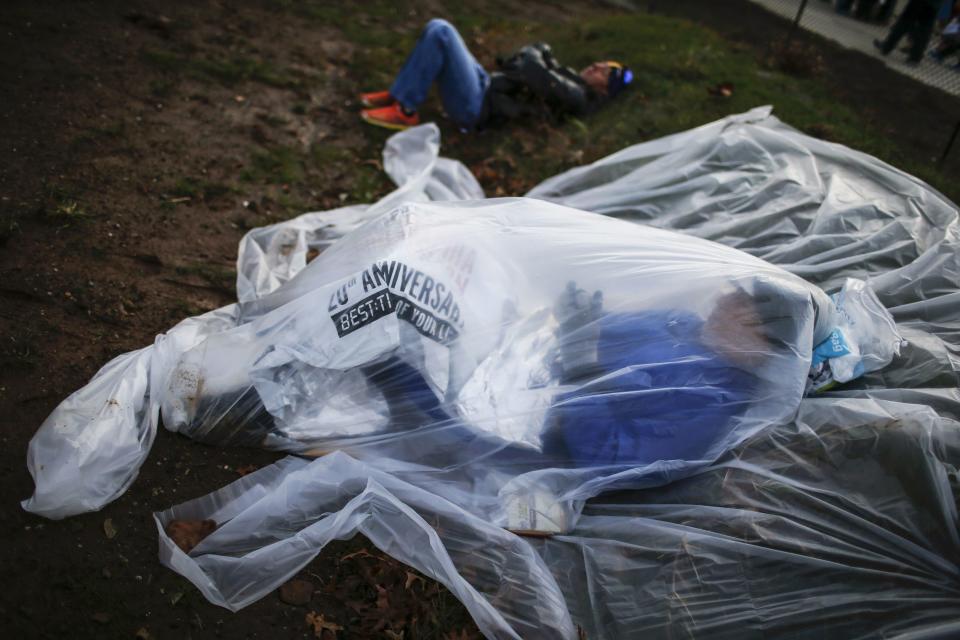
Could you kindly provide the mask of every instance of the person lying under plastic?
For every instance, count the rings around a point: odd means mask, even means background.
[[[542,424],[539,446],[506,439],[470,421],[469,412],[460,411],[464,398],[441,398],[418,369],[394,352],[358,369],[375,394],[366,404],[389,416],[389,424],[375,433],[354,437],[333,435],[311,447],[307,438],[302,447],[306,455],[321,455],[336,447],[361,456],[369,446],[396,459],[425,460],[438,469],[483,461],[520,471],[548,467],[592,467],[610,465],[645,465],[661,460],[700,460],[750,406],[760,384],[756,372],[772,354],[789,350],[810,303],[810,299],[757,279],[752,294],[738,287],[719,297],[706,320],[691,312],[663,309],[604,312],[602,292],[589,294],[572,283],[561,293],[553,310],[557,328],[554,343],[522,357],[542,359],[547,379],[532,383],[554,396]],[[291,437],[264,407],[254,387],[222,396],[200,397],[192,425],[180,430],[197,439],[220,444],[273,445]],[[534,416],[520,415],[521,420],[535,421]],[[507,362],[494,365],[510,368]]]

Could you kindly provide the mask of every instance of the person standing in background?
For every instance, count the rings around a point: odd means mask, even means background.
[[[930,40],[934,26],[942,0],[910,0],[884,40],[874,40],[874,46],[885,56],[891,52],[905,35],[909,34],[912,42],[907,61],[911,65],[919,64]]]

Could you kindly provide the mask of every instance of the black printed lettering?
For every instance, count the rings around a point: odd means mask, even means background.
[[[437,312],[440,300],[443,296],[443,292],[445,291],[445,286],[441,283],[437,282],[434,289],[433,296],[429,303],[430,307]]]
[[[401,267],[403,272],[400,278],[400,285],[399,290],[402,292],[406,292],[408,285],[413,276],[412,270],[408,269],[406,266],[401,264]]]
[[[397,260],[376,262],[359,274],[360,287],[355,276],[331,294],[328,304],[328,309],[339,336],[343,337],[382,318],[395,313],[399,319],[414,327],[424,337],[445,344],[458,338],[458,328],[462,328],[459,307],[448,287],[422,271],[412,268]],[[347,307],[351,292],[360,288],[367,296]]]
[[[448,293],[444,299],[438,310],[439,313],[443,315],[448,315],[450,311],[451,307],[453,303],[453,299],[452,294]]]
[[[410,287],[409,294],[411,298],[417,298],[417,293],[422,282],[424,275],[420,270],[416,271],[414,276],[413,281]]]
[[[387,285],[391,279],[392,273],[386,262],[379,262],[373,266],[372,273],[374,281],[376,286],[380,286]]]
[[[364,270],[362,274],[362,283],[364,294],[377,287],[376,286],[370,273],[369,270]]]
[[[434,286],[434,280],[429,276],[425,276],[423,284],[417,299],[420,303],[425,304],[429,300],[429,296]]]

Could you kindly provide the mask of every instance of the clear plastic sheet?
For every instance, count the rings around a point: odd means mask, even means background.
[[[155,345],[118,357],[104,366],[87,386],[71,395],[48,417],[30,443],[27,462],[36,487],[34,495],[22,503],[25,509],[50,518],[59,518],[99,509],[123,493],[135,478],[153,443],[159,421],[160,390],[167,387],[171,369],[184,351],[204,341],[206,337],[238,325],[238,306],[230,305],[195,318],[188,318],[155,340]],[[280,285],[305,265],[309,249],[321,249],[345,233],[395,206],[397,202],[436,199],[482,198],[482,189],[463,164],[439,156],[439,129],[429,123],[391,138],[383,151],[384,168],[399,188],[374,205],[358,205],[327,212],[308,213],[279,225],[252,230],[243,238],[238,255],[238,300],[249,300]]]
[[[620,473],[672,476],[712,459],[760,427],[790,419],[803,394],[813,346],[828,335],[831,302],[817,287],[744,253],[709,242],[528,199],[502,199],[459,203],[405,204],[342,238],[284,286],[241,308],[241,326],[209,338],[181,355],[161,404],[166,426],[209,442],[251,444],[309,454],[341,449],[361,457],[404,460],[468,477],[474,491],[500,492],[502,483],[518,475],[536,476],[554,489]]]
[[[538,201],[513,199],[441,204],[414,203],[348,211],[342,226],[355,229],[306,266],[306,253],[339,235],[322,213],[249,233],[240,250],[237,304],[201,334],[166,340],[162,360],[155,349],[147,371],[148,406],[162,405],[164,424],[197,438],[280,448],[320,458],[289,458],[205,497],[157,514],[162,561],[187,577],[213,602],[235,610],[263,596],[301,568],[330,540],[363,531],[378,547],[444,583],[464,602],[487,637],[808,637],[951,637],[960,612],[957,521],[960,346],[957,208],[926,185],[870,157],[796,133],[761,109],[641,145],[543,182],[529,196],[606,215],[607,219]],[[908,343],[890,365],[816,397],[802,398],[813,350],[837,325],[836,308],[815,284],[833,293],[850,278],[866,279]],[[220,527],[187,554],[164,534],[173,519],[214,520]],[[59,499],[34,463],[38,507]],[[59,515],[98,507],[75,493],[63,499]],[[92,384],[61,405],[93,406],[100,395]],[[461,175],[446,181],[447,195],[469,195],[475,181],[458,191]],[[45,426],[36,439],[56,449],[55,428]],[[123,379],[118,359],[103,372]],[[505,529],[554,535],[521,538]]]

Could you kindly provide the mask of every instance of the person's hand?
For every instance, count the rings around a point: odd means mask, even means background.
[[[599,319],[603,316],[602,308],[603,304],[602,293],[598,290],[591,295],[582,289],[578,289],[575,282],[569,282],[564,292],[555,304],[554,313],[559,323],[558,335],[560,346],[560,359],[564,377],[568,381],[596,370],[598,366],[597,346],[600,332]]]

